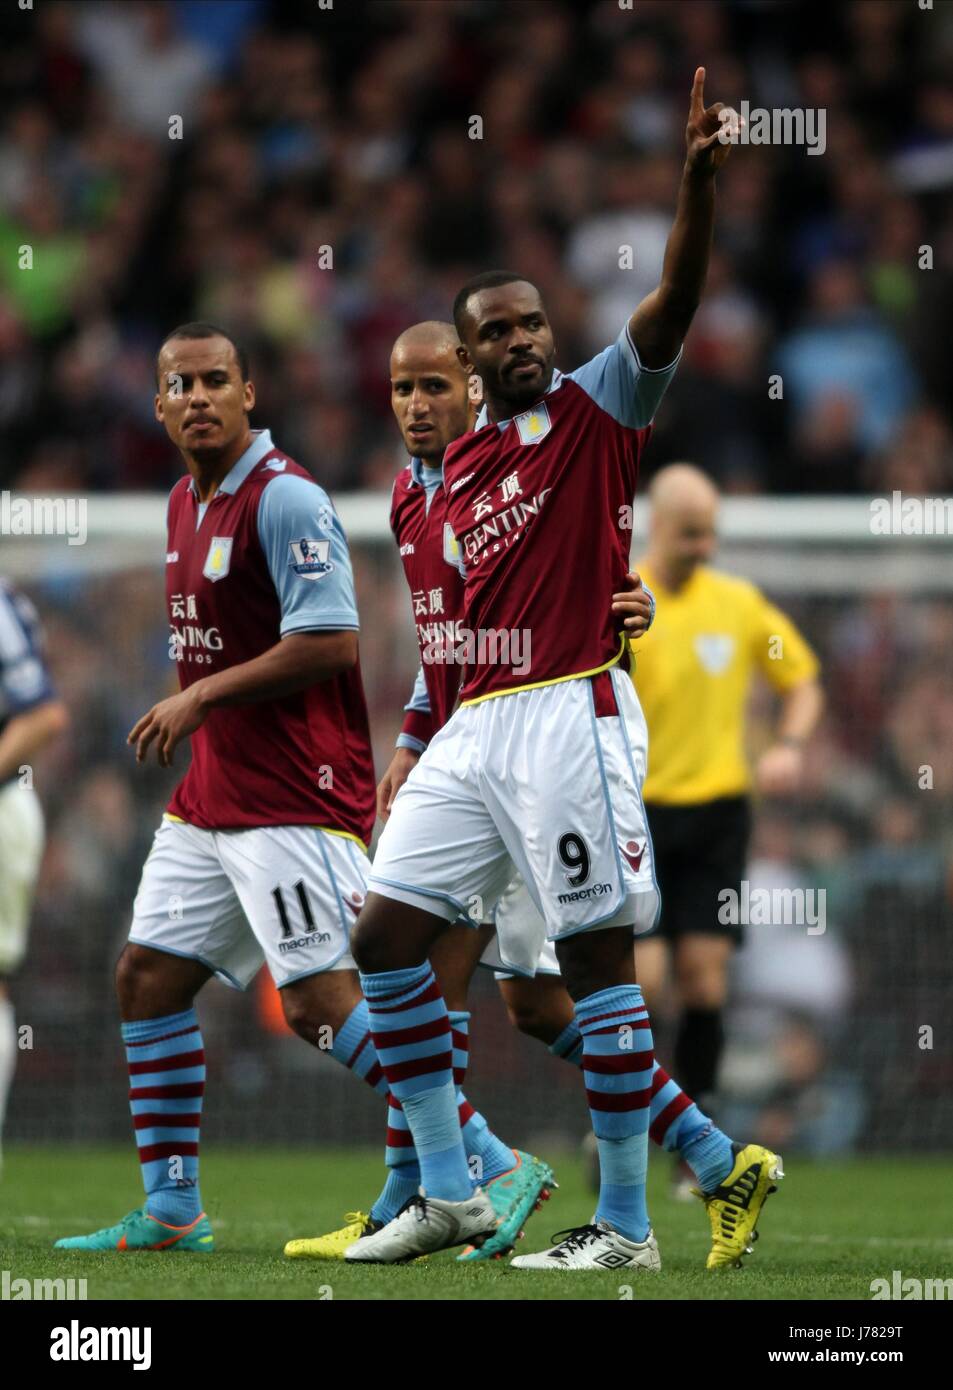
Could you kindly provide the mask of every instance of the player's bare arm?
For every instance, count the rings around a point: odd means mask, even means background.
[[[674,223],[667,243],[660,285],[641,302],[629,321],[629,331],[644,367],[655,370],[668,366],[677,355],[699,303],[706,278],[713,233],[715,197],[715,175],[729,154],[731,145],[720,137],[726,125],[730,134],[740,120],[733,111],[727,121],[719,117],[725,105],[720,101],[706,108],[704,104],[705,69],[695,70],[686,135],[686,155]]]
[[[66,707],[60,700],[49,700],[11,718],[0,736],[0,785],[17,774],[20,767],[27,763],[53,738],[66,731],[69,725],[69,715]]]
[[[759,758],[757,768],[758,789],[766,796],[790,795],[798,789],[802,775],[805,748],[818,723],[823,710],[824,698],[820,682],[813,678],[792,687],[782,698],[782,707],[776,740]]]
[[[414,749],[403,747],[396,749],[390,764],[377,788],[377,812],[380,819],[385,822],[390,814],[397,793],[410,774],[420,757],[420,753]]]
[[[226,669],[194,683],[180,693],[160,702],[139,719],[128,735],[127,742],[135,745],[137,762],[143,762],[154,742],[160,766],[171,766],[175,747],[202,725],[211,710],[217,706],[253,703],[287,696],[330,678],[354,666],[358,656],[358,635],[355,630],[294,633],[288,636],[254,659]]]

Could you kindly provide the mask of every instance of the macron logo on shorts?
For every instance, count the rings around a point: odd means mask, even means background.
[[[557,901],[561,906],[590,900],[613,892],[613,885],[608,882],[594,884],[586,888],[557,895]]]

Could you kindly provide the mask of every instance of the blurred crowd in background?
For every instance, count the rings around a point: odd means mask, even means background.
[[[312,0],[45,0],[31,12],[5,5],[0,66],[0,484],[41,490],[168,488],[180,464],[151,417],[155,346],[175,323],[204,316],[249,340],[260,404],[256,417],[333,491],[390,485],[397,452],[389,412],[387,357],[395,335],[420,318],[447,318],[456,288],[474,271],[500,265],[528,272],[541,288],[556,328],[560,365],[569,370],[607,344],[658,278],[681,168],[689,92],[696,62],[707,66],[706,100],[825,112],[824,153],[771,144],[738,148],[719,178],[716,254],[683,365],[660,416],[653,458],[692,457],[734,492],[938,491],[953,485],[949,371],[939,344],[953,309],[953,6],[924,11],[904,0],[860,0],[826,8],[796,0],[642,0],[627,10],[615,0],[338,0],[327,10]],[[784,378],[784,400],[769,399],[769,375]],[[19,247],[33,247],[33,269],[20,269]],[[933,269],[921,269],[921,247],[931,247]]]
[[[556,328],[560,365],[570,369],[607,344],[658,276],[679,177],[688,95],[696,62],[707,67],[706,100],[826,110],[826,153],[768,145],[735,149],[719,179],[716,245],[706,294],[648,452],[647,469],[690,457],[731,493],[949,492],[953,487],[953,434],[946,345],[953,314],[953,8],[867,0],[818,11],[816,4],[637,0],[634,13],[611,0],[335,0],[138,3],[45,0],[31,13],[7,6],[0,18],[0,487],[37,492],[167,490],[182,464],[152,417],[154,350],[170,326],[200,316],[221,322],[248,343],[260,405],[253,418],[332,491],[388,488],[403,458],[389,409],[387,358],[393,338],[414,320],[448,317],[454,292],[469,273],[497,265],[526,270],[541,288]],[[801,798],[758,808],[751,883],[826,890],[827,932],[753,927],[737,969],[723,1102],[734,1129],[807,1151],[953,1144],[953,1050],[946,1036],[953,918],[953,605],[935,594],[884,592],[781,599],[821,657],[829,706]],[[111,980],[140,870],[172,781],[168,772],[135,768],[124,735],[172,681],[158,567],[142,567],[80,581],[39,573],[28,586],[44,615],[55,680],[73,715],[72,732],[37,769],[51,835],[17,1007],[46,1042],[24,1066],[12,1103],[11,1133],[33,1138],[125,1137],[127,1122]],[[283,1034],[265,987],[246,999],[215,987],[202,1000],[212,1075],[207,1134],[293,1140],[379,1138],[380,1107],[323,1057]],[[385,769],[416,664],[409,603],[388,543],[353,548],[378,775]],[[553,1062],[544,1086],[481,978],[474,1018],[473,1093],[491,1082],[499,1128],[585,1130],[579,1079]],[[770,705],[757,702],[752,742],[766,743]],[[924,1024],[938,1030],[932,1050],[917,1043]],[[33,247],[33,270],[17,269],[21,246]],[[768,398],[773,373],[783,377],[783,400]],[[620,247],[632,247],[633,269],[619,269]],[[918,268],[922,246],[932,248],[933,270]]]

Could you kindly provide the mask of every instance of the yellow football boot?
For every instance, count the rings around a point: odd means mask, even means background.
[[[705,1205],[711,1225],[712,1245],[705,1265],[708,1270],[741,1267],[742,1257],[752,1252],[754,1242],[759,1237],[756,1228],[766,1197],[777,1190],[776,1184],[784,1175],[781,1157],[757,1143],[744,1146],[732,1145],[736,1163],[724,1182],[711,1192],[694,1191]]]
[[[284,1247],[284,1255],[290,1258],[307,1258],[329,1260],[343,1260],[345,1250],[363,1236],[379,1229],[381,1225],[367,1214],[357,1211],[345,1214],[345,1225],[340,1229],[319,1237],[290,1240]]]

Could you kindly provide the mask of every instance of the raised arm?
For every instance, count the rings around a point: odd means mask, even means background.
[[[701,298],[706,277],[713,234],[716,172],[730,153],[730,136],[738,130],[741,119],[732,111],[727,119],[720,118],[724,103],[704,107],[705,68],[695,70],[686,135],[687,152],[679,193],[675,219],[666,247],[660,285],[641,302],[629,321],[629,332],[644,367],[657,370],[670,364],[676,357]]]

